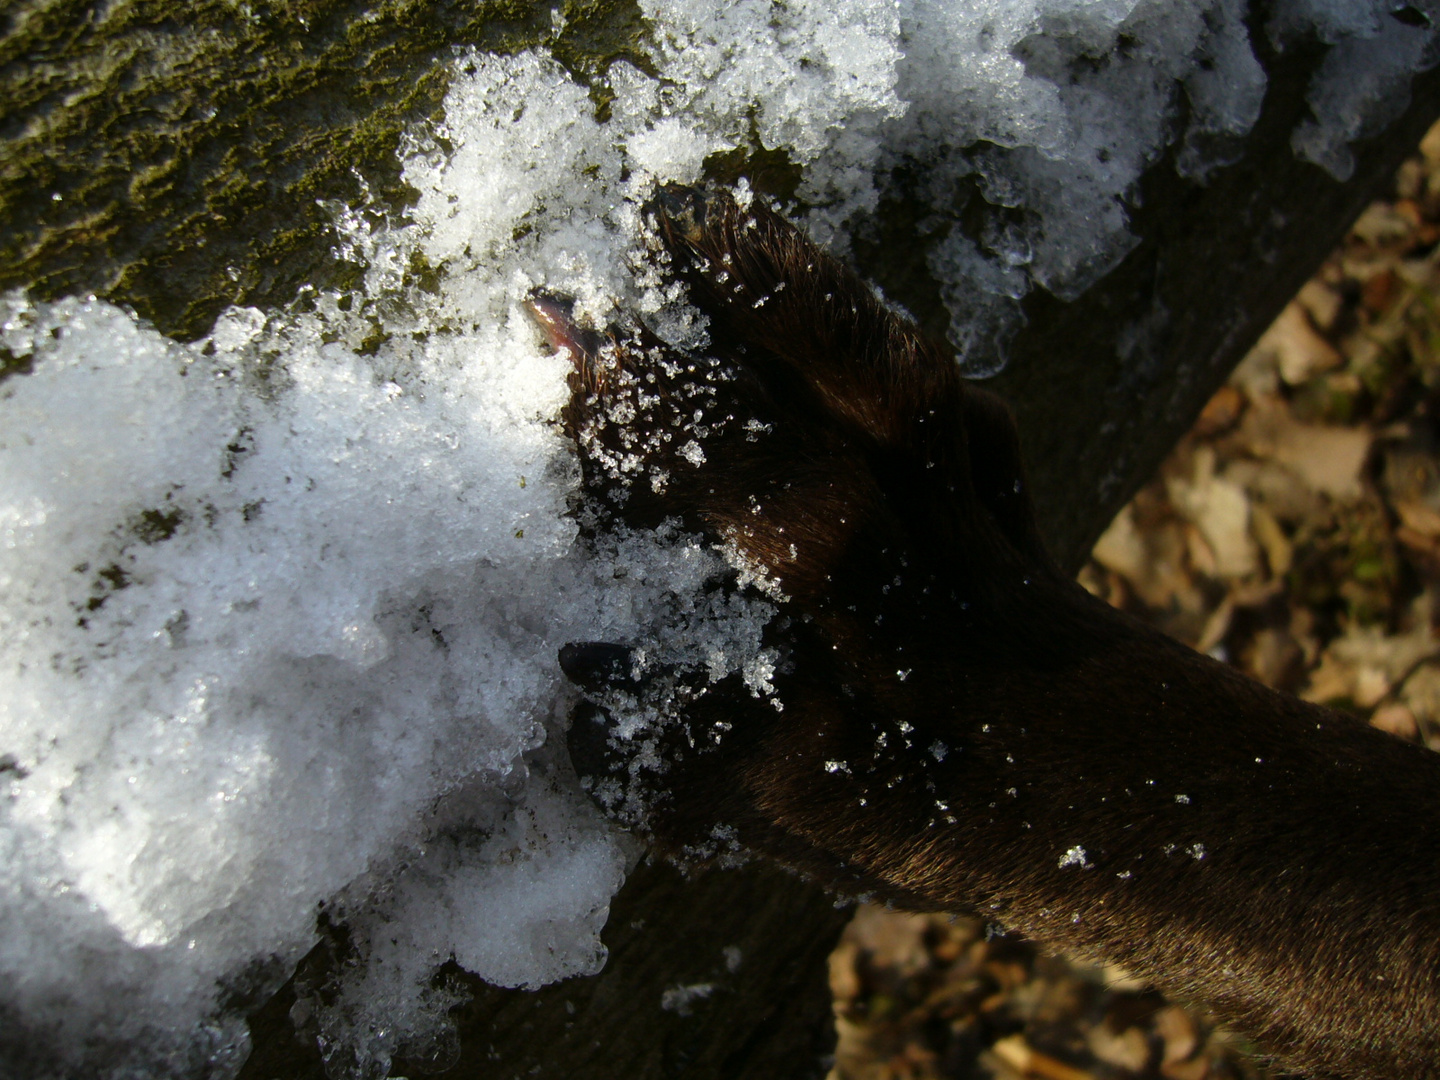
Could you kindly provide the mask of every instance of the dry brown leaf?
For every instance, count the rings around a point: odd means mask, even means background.
[[[1419,739],[1419,726],[1413,711],[1404,703],[1392,702],[1375,710],[1369,721],[1371,726],[1408,740]]]
[[[1385,247],[1406,241],[1413,229],[1411,222],[1388,203],[1376,202],[1367,207],[1352,227],[1351,236],[1372,247]]]
[[[1023,1076],[1048,1080],[1093,1080],[1092,1073],[1074,1067],[1030,1047],[1021,1035],[1014,1035],[998,1041],[991,1048],[992,1053],[1012,1069]]]
[[[1373,438],[1373,433],[1366,429],[1300,423],[1283,403],[1271,400],[1253,403],[1242,426],[1242,433],[1250,451],[1256,457],[1274,459],[1296,474],[1312,490],[1341,500],[1354,500],[1362,495],[1361,475]]]
[[[1419,152],[1428,162],[1440,162],[1440,125],[1436,125],[1429,130],[1422,139],[1419,146]]]
[[[1383,313],[1390,308],[1400,291],[1400,281],[1394,270],[1389,267],[1371,276],[1363,285],[1361,295],[1361,302],[1366,309],[1375,314]],[[1397,241],[1410,238],[1409,222],[1405,222],[1407,231],[1404,237],[1397,238]],[[1397,213],[1396,217],[1403,221],[1403,217]]]
[[[846,932],[845,939],[873,956],[878,964],[893,968],[903,977],[925,969],[929,964],[929,956],[925,941],[925,931],[933,917],[927,915],[889,912],[873,905],[860,905]]]
[[[1352,626],[1328,645],[1301,696],[1309,700],[1320,702],[1348,699],[1367,709],[1376,706],[1400,678],[1424,658],[1435,653],[1436,643],[1427,623],[1407,633],[1387,635],[1378,627]]]
[[[1108,571],[1122,579],[1143,604],[1156,611],[1198,609],[1202,601],[1185,568],[1185,538],[1178,520],[1142,532],[1136,525],[1133,506],[1127,506],[1116,518],[1098,542],[1092,553],[1095,560]]]
[[[1342,663],[1327,655],[1310,677],[1309,683],[1300,695],[1308,700],[1323,703],[1349,699],[1364,709],[1373,706],[1387,694],[1391,686],[1383,672],[1376,668]]]
[[[1149,556],[1145,542],[1135,525],[1133,505],[1127,504],[1113,520],[1094,546],[1092,556],[1100,565],[1124,578],[1138,580],[1144,573]]]
[[[1186,548],[1191,567],[1199,574],[1212,578],[1220,577],[1219,562],[1215,551],[1199,528],[1192,524],[1187,524],[1185,531]]]
[[[1106,963],[1100,970],[1101,981],[1107,990],[1114,992],[1125,992],[1134,993],[1148,988],[1152,985],[1149,980],[1134,975],[1122,966],[1112,963]]]
[[[1264,606],[1284,591],[1284,583],[1277,580],[1255,580],[1248,582],[1237,582],[1230,585],[1228,594],[1233,600],[1237,608],[1258,608]]]
[[[1272,460],[1251,460],[1242,458],[1227,462],[1223,471],[1226,479],[1244,488],[1256,503],[1263,504],[1278,521],[1292,523],[1304,520],[1325,509],[1322,498],[1307,485],[1299,482],[1293,470]]]
[[[1258,547],[1250,534],[1250,501],[1243,487],[1215,475],[1215,450],[1209,446],[1201,446],[1195,451],[1191,478],[1173,477],[1167,480],[1167,492],[1174,507],[1196,526],[1209,550],[1208,555],[1192,543],[1190,551],[1198,566],[1208,561],[1214,564],[1202,568],[1213,576],[1239,578],[1255,574],[1259,569]]]
[[[861,985],[855,964],[859,954],[859,946],[852,940],[844,937],[829,957],[829,983],[833,997],[839,1002],[849,1002],[858,996],[861,991]]]
[[[1424,217],[1422,209],[1413,197],[1402,197],[1393,204],[1396,213],[1410,223],[1412,230],[1421,227],[1424,223]]]
[[[1281,628],[1263,627],[1253,635],[1239,658],[1247,672],[1266,685],[1288,688],[1296,677],[1303,671],[1305,658],[1304,650],[1287,631]]]
[[[1273,396],[1279,391],[1280,381],[1275,356],[1272,351],[1252,347],[1231,374],[1229,384],[1241,390],[1248,401],[1252,402]]]
[[[1397,501],[1392,505],[1405,527],[1430,540],[1440,539],[1440,512],[1422,503]]]
[[[1285,429],[1275,448],[1275,459],[1293,470],[1314,490],[1341,500],[1357,499],[1362,495],[1361,474],[1373,436],[1368,430],[1296,424]]]
[[[1395,191],[1400,197],[1413,200],[1419,197],[1424,190],[1426,173],[1425,163],[1419,158],[1411,158],[1402,163],[1395,177]]]
[[[1161,1075],[1168,1080],[1205,1080],[1210,1074],[1211,1070],[1209,1062],[1202,1058],[1189,1061],[1166,1063],[1161,1066]]]
[[[1113,1032],[1103,1023],[1091,1029],[1087,1041],[1091,1052],[1099,1061],[1136,1073],[1143,1072],[1151,1059],[1150,1043],[1144,1032],[1136,1027],[1128,1027],[1119,1032]]]
[[[1198,652],[1209,653],[1224,640],[1229,631],[1236,608],[1234,596],[1227,594],[1221,604],[1209,617],[1194,647]]]
[[[1199,1030],[1194,1020],[1182,1007],[1170,1005],[1156,1012],[1153,1023],[1155,1029],[1163,1042],[1162,1062],[1168,1063],[1186,1060],[1194,1055],[1200,1044]]]
[[[1293,561],[1293,546],[1278,521],[1263,503],[1253,502],[1250,509],[1251,517],[1251,532],[1264,551],[1270,576],[1280,577],[1288,573]]]
[[[1308,607],[1296,605],[1291,607],[1288,631],[1290,635],[1302,649],[1304,656],[1304,664],[1308,668],[1318,663],[1321,649],[1321,644],[1318,634],[1318,621],[1316,613]]]
[[[1338,290],[1316,277],[1305,284],[1295,298],[1309,316],[1312,323],[1318,330],[1328,332],[1334,327],[1343,308],[1344,298]]]
[[[1405,682],[1401,695],[1402,701],[1409,707],[1423,731],[1432,732],[1440,731],[1440,666],[1433,664],[1424,664]]]
[[[1333,345],[1314,328],[1304,307],[1298,302],[1292,301],[1259,340],[1253,349],[1272,353],[1279,375],[1290,386],[1298,385],[1321,373],[1335,369],[1343,363],[1343,358]]]
[[[1204,406],[1192,429],[1192,434],[1199,439],[1210,439],[1231,429],[1238,421],[1244,410],[1246,402],[1245,397],[1237,387],[1228,384],[1221,387]]]

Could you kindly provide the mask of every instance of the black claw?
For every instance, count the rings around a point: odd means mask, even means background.
[[[604,340],[602,334],[579,327],[573,320],[574,300],[539,290],[533,290],[526,299],[525,305],[531,316],[544,332],[552,348],[568,350],[576,362],[591,360],[597,355]]]
[[[615,753],[610,745],[610,731],[614,720],[605,709],[588,702],[582,702],[573,711],[566,744],[576,773],[581,778],[603,778],[617,771]]]
[[[640,684],[632,675],[632,653],[629,647],[603,642],[576,642],[564,645],[559,652],[559,663],[567,677],[585,692],[595,694],[614,689],[636,690]]]
[[[706,219],[707,198],[699,189],[677,184],[666,184],[659,189],[652,205],[674,231],[686,239],[697,242],[702,235]]]

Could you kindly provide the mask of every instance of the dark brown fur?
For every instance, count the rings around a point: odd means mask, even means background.
[[[555,300],[535,301],[554,341],[578,353],[567,425],[578,441],[596,526],[651,527],[668,518],[732,546],[776,580],[785,598],[770,637],[785,659],[776,681],[783,712],[730,679],[692,698],[668,737],[667,767],[657,776],[627,760],[627,746],[582,721],[571,741],[580,767],[650,785],[649,832],[669,852],[704,851],[721,825],[747,850],[767,854],[839,890],[924,909],[978,912],[1047,944],[1121,964],[1182,998],[1201,1000],[1287,1065],[1326,1078],[1440,1077],[1440,758],[1333,712],[1275,693],[1111,610],[1059,573],[1045,554],[1032,518],[1012,423],[1003,403],[959,378],[953,361],[774,213],[717,195],[669,187],[654,202],[658,252],[710,319],[711,346],[700,356],[678,354],[641,330],[601,338],[575,329]],[[572,678],[598,696],[631,678],[623,647],[580,645],[561,657]],[[702,411],[701,464],[676,431]]]

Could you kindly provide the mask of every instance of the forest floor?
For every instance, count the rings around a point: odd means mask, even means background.
[[[1377,727],[1440,750],[1440,240],[1440,128],[1438,124],[1398,173],[1391,196],[1367,209],[1345,240],[1276,320],[1153,479],[1115,519],[1080,576],[1086,588],[1200,650],[1232,663],[1264,683],[1358,715]],[[990,937],[975,919],[906,915],[863,906],[830,959],[839,1041],[831,1080],[1131,1080],[1197,1080],[1280,1076],[1252,1057],[1244,1040],[1120,971],[1078,964],[1010,935]]]

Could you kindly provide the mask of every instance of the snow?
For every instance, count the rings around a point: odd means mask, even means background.
[[[0,1035],[0,1055],[26,1053],[32,1075],[231,1076],[248,1052],[240,1002],[263,1001],[315,943],[317,914],[348,926],[356,955],[331,985],[299,987],[298,1013],[320,1036],[335,1075],[383,1076],[401,1046],[444,1044],[444,1012],[456,993],[431,978],[449,959],[501,986],[535,986],[603,965],[599,931],[636,846],[595,811],[569,769],[562,733],[574,698],[555,657],[569,640],[643,643],[646,661],[689,670],[701,681],[737,673],[781,710],[761,632],[783,598],[758,577],[754,595],[719,601],[705,585],[735,570],[734,555],[675,532],[582,544],[567,510],[578,480],[572,452],[556,428],[567,360],[549,355],[520,305],[537,285],[575,297],[578,317],[602,323],[619,307],[642,313],[667,341],[703,343],[704,323],[639,255],[639,205],[656,180],[697,180],[708,155],[758,141],[803,167],[799,196],[811,234],[843,254],[904,168],[921,178],[921,243],[952,312],[956,352],[972,373],[996,369],[1031,288],[1076,298],[1130,250],[1126,198],[1139,175],[1174,146],[1176,168],[1199,183],[1224,164],[1255,120],[1264,88],[1238,0],[1009,0],[1002,2],[642,0],[658,79],[620,60],[609,67],[610,119],[598,122],[588,92],[543,51],[456,57],[442,121],[414,129],[402,151],[405,179],[419,194],[406,220],[375,227],[360,207],[336,207],[342,255],[364,268],[363,284],[347,296],[311,290],[288,310],[232,309],[195,345],[172,343],[115,307],[84,297],[50,303],[0,296],[0,345],[31,367],[0,382],[0,911],[0,1016],[24,1037]],[[1279,48],[1316,29],[1333,48],[1309,92],[1318,118],[1295,132],[1296,152],[1343,175],[1351,143],[1402,108],[1410,74],[1434,61],[1434,33],[1391,19],[1386,5],[1284,0],[1265,31]],[[686,1009],[702,988],[681,986],[667,1008]],[[1059,865],[1089,866],[1079,845]]]
[[[1302,123],[1292,135],[1292,146],[1296,155],[1320,166],[1343,181],[1353,173],[1354,162],[1349,143],[1382,132],[1410,103],[1409,85],[1412,74],[1440,62],[1440,40],[1430,26],[1410,26],[1389,15],[1395,5],[1386,1],[1327,3],[1322,0],[1296,0],[1279,8],[1269,29],[1272,40],[1280,49],[1305,32],[1308,14],[1322,39],[1332,44],[1306,94],[1315,118]],[[1427,8],[1432,23],[1440,14],[1440,9]]]
[[[696,1003],[707,999],[714,993],[716,986],[712,983],[699,983],[687,985],[678,985],[667,989],[662,993],[661,1008],[666,1011],[674,1012],[683,1017],[691,1016]]]

